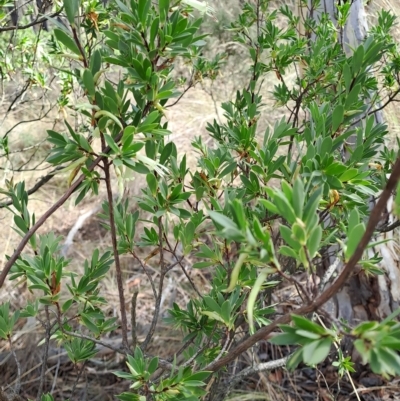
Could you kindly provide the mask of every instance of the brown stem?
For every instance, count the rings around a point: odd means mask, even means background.
[[[159,238],[159,250],[160,258],[159,262],[161,271],[158,291],[158,295],[155,301],[155,308],[153,317],[149,331],[147,334],[145,339],[141,345],[141,350],[145,351],[152,338],[154,334],[155,330],[159,318],[163,287],[164,281],[167,270],[165,267],[163,244],[163,236],[162,217],[158,218]]]
[[[137,299],[139,291],[137,287],[135,286],[131,301],[131,330],[132,350],[134,351],[137,345],[137,334],[136,329],[137,331],[136,324],[136,309]]]
[[[111,234],[113,251],[115,262],[116,276],[118,289],[121,317],[122,339],[122,344],[125,349],[129,351],[128,338],[127,333],[128,331],[126,310],[125,303],[124,291],[120,261],[117,244],[117,235],[115,226],[115,222],[113,204],[113,197],[111,185],[110,166],[107,159],[104,162],[104,167],[105,177],[107,192],[109,207],[109,219]],[[102,135],[102,140],[104,137]]]
[[[62,13],[63,9],[62,7],[62,9],[47,16],[40,18],[37,16],[35,20],[29,23],[24,25],[8,26],[0,27],[0,33],[2,32],[9,31],[24,30],[34,26],[48,21],[48,17],[54,18],[58,16]]]
[[[43,352],[43,357],[40,377],[38,393],[36,399],[36,401],[40,401],[42,397],[44,386],[46,371],[48,355],[50,338],[51,334],[50,329],[50,320],[49,309],[47,305],[45,307],[46,319],[44,323],[45,333],[45,340]]]
[[[365,232],[358,245],[355,251],[332,286],[328,288],[317,298],[312,302],[306,305],[296,309],[293,313],[299,315],[304,315],[314,312],[324,304],[342,288],[347,279],[354,269],[357,263],[361,258],[365,249],[368,245],[380,220],[382,214],[392,193],[394,190],[400,178],[400,158],[398,158],[394,166],[386,186],[381,195],[376,205],[372,210]],[[262,328],[253,335],[244,340],[224,357],[208,366],[206,370],[217,371],[232,361],[259,341],[266,340],[271,333],[281,324],[286,324],[290,322],[291,318],[291,314],[286,314],[273,322],[269,325]]]
[[[85,68],[88,68],[88,64],[86,56],[79,39],[77,31],[75,27],[73,26],[71,26],[72,31],[75,43],[76,43],[81,54],[83,63]]]

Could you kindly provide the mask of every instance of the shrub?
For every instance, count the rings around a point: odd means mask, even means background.
[[[64,65],[61,75],[60,105],[73,107],[85,124],[78,130],[65,121],[66,132],[49,130],[47,141],[53,146],[47,162],[69,174],[67,191],[38,221],[29,210],[29,197],[24,182],[11,183],[1,192],[11,200],[16,230],[23,239],[0,274],[1,286],[7,276],[18,283],[25,281],[37,300],[14,312],[7,303],[0,307],[0,336],[11,343],[13,328],[18,319],[35,316],[44,327],[43,360],[47,359],[50,339],[58,339],[76,367],[96,355],[96,345],[106,346],[126,356],[128,371],[115,371],[115,375],[131,383],[131,391],[116,396],[122,400],[195,400],[229,390],[205,387],[209,380],[257,342],[267,339],[273,344],[297,346],[287,359],[263,367],[267,370],[284,363],[293,370],[302,362],[314,366],[333,356],[332,345],[348,337],[374,372],[387,376],[400,374],[398,311],[380,321],[356,323],[337,320],[326,312],[323,305],[341,289],[355,269],[368,277],[384,273],[380,254],[364,252],[374,246],[372,239],[400,175],[400,165],[396,152],[384,146],[388,127],[375,121],[375,113],[398,96],[399,52],[390,32],[395,20],[386,10],[381,12],[378,23],[349,57],[337,37],[337,30],[328,16],[304,21],[305,36],[298,36],[299,19],[286,5],[270,13],[267,0],[245,5],[238,19],[229,26],[237,41],[247,47],[252,61],[250,83],[222,105],[226,122],[206,125],[214,144],[208,147],[199,136],[192,144],[199,156],[197,169],[190,170],[174,142],[170,142],[166,108],[179,106],[180,94],[173,71],[175,60],[183,58],[193,73],[185,83],[188,89],[204,79],[216,79],[222,66],[220,55],[209,61],[201,53],[207,37],[197,33],[203,21],[192,16],[200,11],[207,19],[213,10],[194,0],[171,2],[164,0],[117,1],[107,6],[107,13],[98,1],[65,0],[64,9],[68,25],[55,21],[49,57]],[[95,250],[80,274],[67,271],[70,261],[61,255],[61,238],[50,232],[38,235],[37,229],[72,196],[78,205],[86,196],[98,194],[100,184],[106,186],[108,199],[102,206],[101,218],[111,234],[110,251]],[[129,254],[146,272],[146,261],[139,256],[143,250],[159,258],[159,279],[156,284],[148,275],[154,294],[155,312],[146,339],[139,344],[135,334],[135,292],[132,299],[132,330],[130,334],[120,257]],[[174,304],[166,320],[185,334],[182,353],[167,361],[146,353],[159,321],[163,287],[170,271],[177,266],[183,269],[195,294],[185,307]],[[259,93],[266,75],[272,72],[280,79],[271,95],[278,106],[287,110],[273,128],[260,133],[258,127],[264,98]],[[297,286],[303,304],[280,316],[265,294],[275,291],[283,280]],[[110,268],[116,269],[121,319],[107,317],[103,310],[107,301],[101,293],[101,284]],[[183,259],[194,258],[193,269],[202,269],[211,275],[211,288],[200,292],[184,268]],[[124,196],[124,189],[132,175],[145,175],[147,185],[136,200]],[[336,365],[341,375],[353,371],[353,364],[338,347]],[[116,349],[101,337],[121,327],[122,347]],[[78,84],[87,101],[79,105],[70,104],[69,91]],[[43,362],[38,399],[51,400],[51,394],[44,394],[43,379],[46,369]],[[302,72],[293,83],[286,80],[287,73],[301,64]],[[232,379],[231,386],[258,368],[250,368]],[[339,25],[346,22],[348,9],[339,6]],[[108,77],[111,68],[121,72],[117,83]],[[306,285],[295,278],[296,271],[308,274]],[[276,25],[277,16],[286,20],[284,27]],[[379,199],[371,210],[369,206],[371,198]],[[113,183],[113,171],[118,185],[118,194]]]

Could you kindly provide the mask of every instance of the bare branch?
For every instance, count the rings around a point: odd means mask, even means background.
[[[36,19],[27,24],[23,25],[19,25],[11,26],[0,27],[0,32],[11,31],[24,30],[43,23],[48,21],[48,18],[52,18],[56,17],[60,15],[62,11],[62,9],[58,11],[48,15],[42,16],[44,17],[38,18],[39,14]]]
[[[39,387],[36,399],[36,401],[40,401],[44,390],[44,384],[46,372],[47,361],[49,348],[49,344],[51,335],[50,324],[50,320],[49,309],[47,305],[45,305],[46,319],[44,323],[45,333],[45,339],[43,352],[43,356],[41,370],[40,378]]]
[[[21,367],[18,359],[15,352],[12,342],[11,338],[9,338],[9,343],[11,352],[15,361],[17,369],[17,375],[16,384],[14,390],[15,394],[19,394],[20,393],[21,385]]]
[[[391,224],[382,226],[383,227],[378,227],[378,231],[381,233],[389,232],[392,231],[397,228],[400,227],[400,220],[397,220]]]
[[[137,287],[135,286],[131,301],[131,330],[132,350],[136,349],[137,343],[136,320],[136,311],[137,297],[139,292]]]

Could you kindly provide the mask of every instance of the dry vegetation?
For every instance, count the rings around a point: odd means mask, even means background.
[[[175,142],[182,153],[186,153],[191,168],[196,169],[196,155],[191,148],[193,138],[200,135],[207,141],[206,123],[223,119],[220,103],[234,97],[236,90],[242,88],[248,77],[248,66],[246,50],[232,41],[224,26],[239,10],[239,0],[222,2],[214,2],[219,22],[208,20],[205,27],[212,35],[207,50],[210,54],[220,52],[227,54],[226,64],[219,78],[213,85],[206,81],[190,90],[176,106],[168,110],[169,127],[173,134],[170,139]],[[57,83],[53,82],[50,90],[35,88],[20,99],[10,108],[11,103],[24,84],[16,75],[11,83],[4,83],[0,93],[0,136],[9,132],[11,158],[0,158],[0,187],[4,187],[6,179],[24,180],[28,189],[50,170],[44,161],[48,150],[48,145],[35,146],[46,138],[46,129],[63,130],[62,114],[53,106]],[[76,208],[72,198],[41,228],[40,233],[52,230],[57,234],[67,237],[71,230],[76,232],[66,254],[72,259],[71,269],[78,270],[96,247],[104,250],[110,242],[109,233],[102,228],[96,214],[105,196],[105,189],[94,203],[89,197]],[[300,377],[291,378],[281,370],[255,377],[246,384],[246,391],[233,396],[231,400],[293,400],[297,399],[314,400],[316,390],[320,391],[320,400],[331,400],[318,386],[318,379],[329,382],[337,380],[336,375],[322,377],[320,372],[312,372],[305,369]],[[120,356],[105,352],[88,365],[86,375],[90,385],[88,389],[78,383],[82,394],[87,390],[92,400],[112,399],[109,395],[125,389],[110,372],[121,364]],[[153,296],[146,276],[133,259],[123,258],[123,265],[126,291],[129,297],[135,285],[139,287],[137,318],[139,326],[139,340],[145,334],[153,312]],[[18,327],[14,342],[19,349],[18,356],[28,356],[21,359],[24,373],[22,382],[31,383],[33,397],[40,360],[37,344],[42,329],[37,322],[27,321],[24,327]],[[53,354],[49,363],[48,388],[64,388],[57,396],[62,400],[74,384],[76,373],[54,344]],[[67,174],[59,174],[30,198],[30,210],[39,216],[54,203],[67,187]],[[170,283],[166,288],[163,309],[167,309],[173,302],[187,304],[191,293],[186,278],[178,267],[171,276]],[[152,344],[151,352],[165,358],[178,350],[181,344],[181,336],[161,324]],[[5,208],[1,208],[0,253],[0,265],[4,263],[5,255],[10,255],[20,239],[12,228],[12,216]],[[276,75],[270,74],[265,80],[262,92],[265,97],[265,107],[260,123],[260,132],[282,117],[284,110],[275,108],[269,92],[277,82]],[[16,375],[15,368],[8,352],[8,344],[0,342],[0,385],[12,386]],[[22,287],[17,287],[11,282],[0,293],[0,303],[10,300],[13,305],[20,306],[33,296]],[[116,316],[119,312],[117,288],[113,271],[103,283],[103,295],[108,301],[109,314]],[[380,7],[393,10],[400,17],[400,3],[396,0],[372,0],[367,10],[372,24]],[[400,106],[392,102],[385,114],[393,139],[400,134],[399,124]],[[242,360],[262,362],[271,354],[271,350],[259,347],[255,353],[249,352]],[[191,260],[185,260],[192,278],[198,286],[208,286],[208,276],[202,272],[190,269]],[[393,399],[388,387],[397,388],[396,380],[384,389],[382,380],[375,378],[381,399]],[[138,195],[143,182],[140,177],[132,182],[128,196]],[[149,260],[148,270],[156,282],[159,274],[155,258]],[[351,390],[345,382],[346,396],[341,400],[348,400]],[[280,358],[280,350],[276,348],[274,358]],[[400,40],[400,25],[394,35]],[[370,397],[366,394],[364,399],[379,399]],[[81,215],[80,227],[76,225]],[[362,376],[359,385],[363,385]],[[375,380],[368,375],[368,380]],[[293,70],[292,79],[296,76]]]

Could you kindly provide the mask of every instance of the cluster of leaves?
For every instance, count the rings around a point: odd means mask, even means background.
[[[242,328],[253,332],[268,324],[276,309],[265,301],[264,294],[296,271],[306,271],[315,283],[327,249],[335,244],[338,258],[344,263],[351,258],[364,232],[370,198],[378,196],[397,154],[382,147],[388,128],[374,119],[382,81],[391,99],[395,94],[399,70],[399,52],[389,32],[395,21],[389,13],[382,11],[377,25],[350,57],[338,41],[336,29],[327,15],[304,21],[306,37],[297,36],[298,19],[286,5],[270,13],[268,0],[244,5],[240,17],[229,26],[236,40],[248,48],[251,74],[248,88],[238,91],[234,100],[223,103],[225,122],[206,125],[215,145],[210,147],[197,137],[192,146],[199,153],[198,168],[191,172],[175,144],[166,140],[170,132],[164,115],[171,99],[180,96],[173,70],[175,60],[182,57],[193,72],[189,88],[202,77],[216,78],[220,60],[205,61],[201,53],[205,37],[197,33],[203,18],[193,19],[192,12],[211,12],[203,3],[195,1],[141,0],[126,2],[117,0],[108,6],[112,21],[98,2],[63,1],[69,27],[56,21],[51,43],[54,56],[72,64],[70,69],[63,71],[65,94],[61,96],[64,108],[69,105],[67,93],[71,85],[77,85],[87,100],[78,106],[70,105],[86,122],[86,130],[76,131],[66,122],[66,132],[48,131],[48,141],[54,146],[47,162],[70,173],[68,180],[78,204],[90,194],[97,195],[103,178],[111,195],[109,167],[114,166],[120,195],[116,203],[112,194],[103,205],[102,217],[113,238],[112,252],[95,250],[80,276],[67,270],[70,261],[63,257],[59,239],[53,233],[29,238],[34,255],[22,254],[12,267],[10,279],[25,279],[38,296],[35,303],[27,305],[20,317],[38,316],[52,307],[57,318],[48,324],[50,335],[62,342],[74,364],[88,360],[96,353],[95,342],[102,334],[116,329],[116,320],[106,318],[100,283],[114,262],[125,253],[138,260],[138,248],[152,255],[160,254],[161,281],[175,265],[168,266],[163,258],[164,251],[173,255],[178,262],[189,254],[197,259],[192,268],[212,270],[211,291],[199,294],[184,307],[174,304],[166,321],[185,332],[185,349],[182,366],[172,365],[168,378],[156,374],[160,359],[145,356],[147,340],[132,351],[125,349],[129,373],[116,371],[116,375],[132,382],[131,391],[117,396],[122,400],[197,400],[206,393],[201,388],[209,375],[208,367],[227,353]],[[331,325],[328,329],[305,317],[293,315],[291,324],[281,326],[282,334],[274,337],[272,343],[299,346],[288,363],[293,369],[301,362],[315,365],[328,358],[333,343],[348,335],[376,373],[398,374],[400,333],[392,318],[380,323],[368,322],[351,329]],[[259,128],[263,105],[260,90],[265,75],[272,72],[280,79],[273,92],[275,102],[289,109],[289,115],[261,134]],[[24,238],[35,224],[35,217],[27,212],[28,196],[23,183],[10,184],[4,193],[11,199],[17,232]],[[128,200],[121,200],[128,181],[137,174],[145,174],[147,186],[137,200],[138,210],[133,211]],[[0,334],[9,340],[18,312],[10,316],[8,304],[0,309]],[[378,256],[360,261],[361,269],[370,274],[379,273]],[[304,73],[290,85],[286,80],[287,72],[295,63],[301,65]],[[338,373],[352,370],[352,363],[339,352]],[[302,293],[311,304],[319,292],[316,284]],[[108,69],[120,70],[122,77],[115,85],[106,74]],[[338,25],[342,26],[348,16],[348,6],[340,6]],[[147,223],[140,234],[136,226],[141,217]],[[286,20],[285,28],[277,25],[278,15]],[[162,281],[159,294],[154,290],[157,306],[161,299]],[[121,311],[126,300],[120,286]],[[127,327],[122,318],[122,329],[126,336]],[[81,337],[82,329],[93,338]],[[159,319],[157,310],[152,325]]]
[[[157,386],[153,385],[147,389],[147,395],[154,395],[157,399],[168,400],[189,400],[194,401],[206,393],[201,387],[205,386],[204,380],[208,377],[211,372],[202,372],[192,373],[191,367],[180,367],[177,373],[175,363],[169,377],[160,381]],[[136,348],[134,354],[127,357],[127,365],[130,373],[119,371],[114,373],[119,377],[133,382],[130,388],[135,389],[139,389],[146,385],[150,381],[151,375],[155,373],[158,367],[158,358],[155,357],[150,360],[146,360],[140,348]],[[123,401],[146,401],[146,396],[135,395],[131,393],[123,393],[116,397]]]

